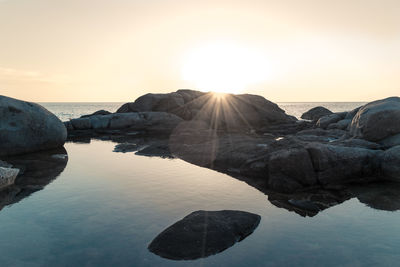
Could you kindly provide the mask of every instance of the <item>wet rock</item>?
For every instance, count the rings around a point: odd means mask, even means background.
[[[105,129],[109,128],[111,117],[109,116],[105,116],[108,114],[103,114],[105,115],[93,115],[89,117],[91,128],[96,129]]]
[[[344,119],[339,121],[335,123],[333,123],[328,125],[327,129],[337,129],[346,130],[349,126],[351,124],[351,120],[349,119]]]
[[[302,114],[301,118],[303,119],[315,121],[319,120],[320,118],[324,116],[331,115],[332,113],[331,111],[321,106],[317,106],[319,107],[315,107]]]
[[[375,142],[400,133],[400,97],[391,97],[369,103],[360,108],[360,109],[354,117],[350,126],[350,132],[353,136]]]
[[[38,104],[22,101],[4,96],[0,96],[0,152],[0,156],[14,155],[49,149],[63,146],[67,137],[67,131],[63,123],[53,114]]]
[[[223,210],[221,211],[195,211],[169,227],[157,236],[150,244],[148,248],[150,251],[162,257],[175,260],[192,260],[207,257],[219,253],[232,246],[237,242],[242,240],[251,234],[257,227],[262,217],[258,215],[242,211]]]

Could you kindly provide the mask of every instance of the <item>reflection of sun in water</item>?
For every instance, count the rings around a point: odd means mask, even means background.
[[[257,83],[265,80],[270,72],[268,67],[266,58],[260,53],[249,48],[243,47],[230,43],[213,43],[197,47],[188,53],[184,59],[182,74],[184,80],[191,82],[200,90],[207,91],[238,93],[242,91],[251,84]]]

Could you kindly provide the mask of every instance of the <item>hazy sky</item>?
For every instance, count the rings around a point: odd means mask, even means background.
[[[241,0],[234,1],[204,0],[200,1],[144,0],[0,0],[0,94],[33,101],[128,101],[148,92],[168,92],[183,88],[210,90],[228,90],[260,94],[273,101],[365,101],[400,94],[400,0]]]

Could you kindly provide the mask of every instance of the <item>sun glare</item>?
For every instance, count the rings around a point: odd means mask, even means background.
[[[199,89],[203,91],[211,91],[223,93],[239,93],[246,89],[249,85],[260,82],[267,79],[270,72],[267,63],[265,56],[261,53],[249,47],[240,46],[232,43],[221,43],[205,44],[194,49],[187,53],[184,59],[182,70],[182,75],[183,79],[192,83]]]

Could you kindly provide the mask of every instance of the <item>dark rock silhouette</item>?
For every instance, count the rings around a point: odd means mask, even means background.
[[[262,218],[258,215],[242,211],[223,210],[221,211],[196,211],[190,214],[166,229],[155,238],[150,244],[148,248],[150,251],[162,257],[175,260],[190,260],[207,257],[219,253],[232,246],[237,242],[241,241],[252,233],[256,228]]]
[[[328,115],[332,114],[333,112],[321,106],[316,106],[318,107],[315,107],[302,114],[301,118],[304,119],[309,120],[316,121],[322,117]]]

